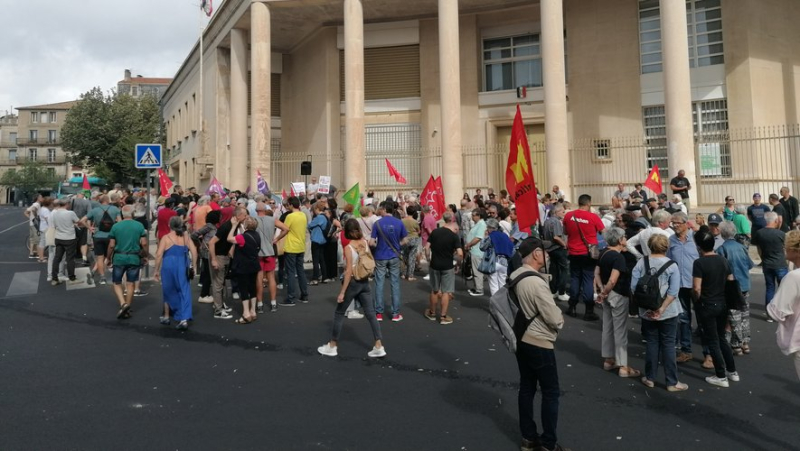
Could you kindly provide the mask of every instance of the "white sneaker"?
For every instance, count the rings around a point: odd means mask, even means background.
[[[214,318],[217,319],[230,319],[233,317],[230,313],[223,310],[218,310],[218,311],[214,313]]]
[[[557,297],[559,301],[569,301],[570,298],[569,295],[565,294],[559,294]]]
[[[198,302],[201,303],[207,303],[205,304],[213,303],[213,297],[211,296],[207,296],[205,297],[201,296],[198,298]]]
[[[338,355],[338,352],[337,347],[331,347],[328,342],[317,349],[320,354],[327,356],[334,357]]]
[[[721,378],[714,376],[709,376],[705,378],[706,382],[713,385],[725,388],[729,388],[729,383],[727,378]]]
[[[364,318],[364,315],[360,313],[356,310],[352,310],[348,312],[347,311],[346,317],[349,319],[360,319]]]
[[[234,292],[232,296],[233,299],[235,300],[239,300],[240,298],[240,296],[238,292]]]
[[[284,288],[283,284],[279,284],[281,283],[277,284],[277,289],[282,290]]]
[[[378,347],[373,347],[371,351],[368,352],[368,356],[372,358],[378,358],[386,356],[387,354],[384,347],[376,348]]]
[[[430,280],[430,275],[427,275],[423,277],[423,280],[427,280],[426,281]]]
[[[740,377],[736,371],[732,372],[727,372],[726,370],[726,375],[729,380],[734,382],[738,382],[740,381]]]

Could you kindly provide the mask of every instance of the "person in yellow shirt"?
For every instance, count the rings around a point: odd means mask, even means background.
[[[296,196],[288,197],[288,205],[291,212],[286,217],[284,223],[288,229],[288,233],[282,233],[276,240],[285,239],[284,252],[285,264],[287,272],[287,297],[278,305],[285,306],[294,306],[296,303],[295,299],[297,296],[295,284],[299,285],[300,297],[300,302],[308,303],[308,286],[304,266],[304,259],[308,217],[300,210],[300,201]]]

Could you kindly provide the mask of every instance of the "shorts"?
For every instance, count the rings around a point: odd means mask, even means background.
[[[133,283],[139,281],[140,270],[140,266],[128,265],[119,266],[117,265],[113,265],[112,280],[114,284],[121,284],[124,274],[127,283]]]
[[[276,261],[274,255],[269,257],[259,257],[259,260],[261,271],[266,272],[273,272],[276,268]]]
[[[88,229],[79,227],[76,227],[76,237],[77,241],[76,246],[78,247],[82,246],[87,245],[87,243]]]
[[[432,292],[439,292],[451,294],[454,292],[455,277],[455,273],[454,269],[440,270],[430,269],[430,283]]]
[[[93,238],[93,251],[95,256],[105,256],[110,242],[110,238]]]

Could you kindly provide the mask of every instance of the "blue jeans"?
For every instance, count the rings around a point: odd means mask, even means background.
[[[680,288],[678,297],[684,312],[678,315],[678,327],[676,339],[676,344],[680,349],[681,352],[691,354],[692,350],[692,330],[691,326],[692,322],[691,288]]]
[[[788,272],[788,268],[773,269],[764,267],[763,270],[766,286],[765,301],[765,306],[771,302],[775,294],[777,286],[779,286],[783,278]]]
[[[400,314],[400,262],[399,258],[394,258],[389,260],[376,260],[375,279],[376,288],[375,297],[375,310],[377,314],[382,314],[384,310],[383,293],[384,281],[388,270],[390,276],[392,304],[392,315]]]
[[[667,386],[672,386],[677,384],[677,366],[675,344],[678,325],[678,316],[664,320],[656,321],[641,319],[642,332],[646,341],[645,370],[645,376],[650,380],[654,382],[658,372],[659,361],[663,364]]]
[[[557,442],[556,432],[557,428],[560,391],[554,350],[539,347],[520,341],[516,355],[520,376],[520,386],[518,396],[518,406],[521,434],[524,439],[540,444],[549,449],[554,449]],[[537,389],[537,384],[541,389],[542,394],[541,409],[542,434],[538,435],[537,426],[534,420],[534,399]]]
[[[568,258],[571,281],[569,306],[575,306],[581,300],[588,305],[593,305],[594,301],[593,297],[594,291],[593,283],[594,279],[594,271],[597,261],[591,258],[587,255],[570,255]]]
[[[307,299],[308,295],[307,282],[304,267],[304,253],[285,253],[284,255],[286,264],[287,276],[287,302],[294,302],[296,297],[296,292],[295,283],[299,284],[300,298],[303,299]]]

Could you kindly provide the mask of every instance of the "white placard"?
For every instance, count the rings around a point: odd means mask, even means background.
[[[292,182],[292,188],[296,196],[297,195],[302,195],[306,193],[305,184],[304,182]]]
[[[319,186],[317,192],[323,194],[329,194],[330,190],[330,186],[331,180],[330,176],[320,176],[319,181]]]

